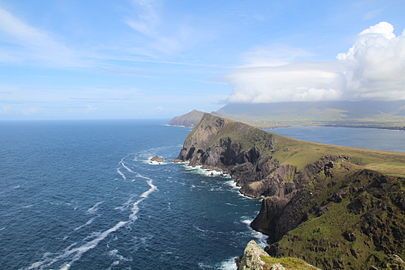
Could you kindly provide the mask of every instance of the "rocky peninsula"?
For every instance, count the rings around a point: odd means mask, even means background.
[[[183,115],[177,116],[173,118],[169,121],[169,125],[175,126],[192,127],[193,127],[199,123],[204,114],[205,113],[197,110],[193,110]]]
[[[404,264],[401,258],[405,258],[405,154],[399,153],[376,151],[305,142],[272,134],[245,124],[209,114],[205,114],[186,139],[178,158],[183,161],[188,161],[191,166],[200,165],[208,169],[219,169],[231,175],[244,195],[262,199],[260,212],[251,225],[255,229],[268,235],[268,245],[265,250],[273,257],[297,257],[321,269],[404,269]]]

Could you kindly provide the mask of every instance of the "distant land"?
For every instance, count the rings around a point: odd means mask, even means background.
[[[293,102],[271,103],[256,104],[238,103],[229,103],[218,110],[212,113],[216,115],[225,117],[249,124],[258,127],[265,128],[295,126],[332,126],[365,127],[395,129],[405,129],[405,101],[323,101],[321,102]],[[174,125],[182,125],[190,127],[194,126],[198,123],[202,116],[202,112],[197,111],[193,111],[184,115],[176,117],[169,122]]]
[[[405,153],[377,151],[300,141],[270,133],[243,123],[205,113],[197,126],[192,130],[186,139],[178,159],[189,162],[190,166],[202,166],[207,169],[221,170],[231,175],[244,195],[262,199],[261,210],[250,226],[268,236],[268,245],[265,250],[273,257],[261,253],[254,243],[250,243],[239,263],[239,269],[263,269],[249,267],[253,265],[266,265],[265,269],[273,269],[274,264],[281,264],[287,269],[311,269],[315,266],[324,269],[404,269],[405,264],[401,258],[405,258],[405,203],[404,199],[405,175]],[[287,267],[298,263],[298,267]]]
[[[193,110],[183,115],[175,117],[169,121],[169,125],[177,126],[192,127],[196,125],[201,119],[204,113],[204,112],[196,110]]]

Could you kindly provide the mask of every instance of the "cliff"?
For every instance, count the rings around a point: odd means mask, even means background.
[[[193,127],[199,123],[204,114],[205,113],[197,110],[194,110],[182,115],[175,117],[169,121],[170,126],[171,125],[178,126]]]
[[[219,168],[230,174],[241,188],[242,193],[251,197],[262,198],[262,206],[259,214],[251,225],[255,229],[269,235],[267,251],[275,257],[288,256],[301,258],[318,267],[325,269],[366,269],[370,267],[386,268],[402,264],[401,260],[405,255],[404,243],[405,227],[405,177],[405,154],[366,150],[305,142],[283,137],[244,124],[205,113],[201,120],[186,139],[178,159],[190,162],[190,165],[202,165],[207,168]]]

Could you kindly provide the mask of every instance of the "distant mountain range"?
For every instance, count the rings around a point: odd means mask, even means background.
[[[271,103],[256,104],[238,103],[230,103],[218,110],[212,113],[216,115],[222,116],[260,127],[273,127],[303,125],[307,126],[314,125],[348,126],[353,127],[369,127],[399,129],[405,129],[405,100],[400,101],[335,101],[313,102],[293,102]],[[173,125],[193,126],[198,123],[204,113],[195,110],[184,115],[176,117],[169,122]]]

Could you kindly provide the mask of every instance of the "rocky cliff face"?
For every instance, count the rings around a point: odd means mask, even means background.
[[[384,154],[301,142],[271,134],[244,124],[211,115],[207,113],[188,136],[179,155],[179,159],[190,162],[190,165],[202,165],[207,168],[221,169],[230,174],[241,188],[240,191],[245,195],[262,199],[262,206],[259,214],[250,226],[270,236],[267,251],[276,256],[292,256],[302,258],[315,265],[325,269],[366,269],[370,267],[386,267],[393,253],[400,257],[404,257],[405,217],[405,205],[404,178],[390,176],[367,169],[368,163],[382,164],[392,158],[395,162],[389,163],[390,168],[401,169],[405,164],[405,155],[388,156]]]

